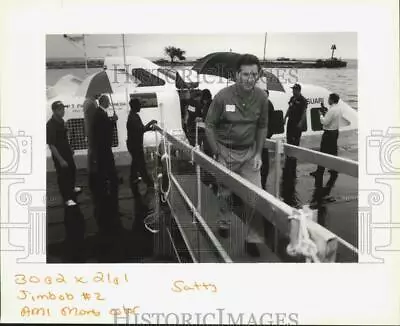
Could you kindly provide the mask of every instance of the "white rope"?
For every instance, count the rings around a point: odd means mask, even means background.
[[[310,217],[312,213],[310,209],[304,208],[305,209],[295,210],[293,215],[288,218],[291,220],[295,220],[298,222],[298,229],[296,233],[296,238],[291,238],[286,250],[287,250],[288,255],[293,256],[301,255],[306,257],[306,262],[312,262],[312,261],[319,264],[320,260],[317,255],[318,253],[318,248],[314,241],[310,238],[308,229],[307,228],[306,219]],[[294,225],[291,221],[292,225],[291,226],[293,229]]]
[[[165,121],[165,115],[164,115],[162,103],[160,103],[163,128],[162,127],[163,133],[163,141],[164,153],[161,157],[161,163],[165,162],[168,184],[167,189],[163,189],[162,184],[162,182],[160,187],[161,193],[161,202],[166,203],[168,195],[169,195],[171,188],[171,179],[170,177],[172,172],[171,167],[170,142],[169,144],[169,141],[167,146],[166,136],[165,133],[166,133],[165,128],[166,128]]]
[[[165,161],[166,167],[167,178],[168,182],[167,188],[165,191],[163,188],[162,182],[160,188],[162,196],[161,195],[161,200],[164,204],[166,201],[171,189],[171,185],[170,176],[172,172],[171,171],[171,159],[170,154],[169,154],[165,153],[161,158],[161,161]],[[170,146],[168,146],[168,152],[170,153]]]

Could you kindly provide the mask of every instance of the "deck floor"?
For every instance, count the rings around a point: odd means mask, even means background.
[[[337,201],[324,206],[324,212],[320,214],[320,223],[352,244],[356,246],[358,241],[358,226],[357,179],[345,176],[339,177],[337,183],[331,194]],[[244,232],[243,223],[233,214],[227,218],[231,221],[230,237],[226,240],[218,235],[216,221],[218,217],[218,203],[213,191],[203,184],[202,189],[202,215],[234,262],[277,262],[282,261],[265,245],[259,247],[262,256],[255,258],[251,257],[244,252]],[[117,247],[112,259],[113,262],[129,262],[136,263],[145,261],[149,262],[177,262],[171,257],[148,257],[144,260],[142,256],[136,254],[138,242],[131,230],[134,219],[132,212],[134,203],[128,183],[129,167],[118,167],[119,175],[123,181],[119,189],[120,218],[125,231],[123,235],[123,248]],[[54,172],[47,174],[47,193],[48,197],[47,218],[47,224],[48,262],[63,262],[63,241],[65,234],[63,221],[64,214]],[[77,183],[84,189],[78,200],[86,223],[86,244],[89,252],[86,261],[92,263],[103,261],[94,254],[96,243],[95,237],[97,230],[97,226],[92,214],[93,208],[87,183],[87,175],[85,170],[78,170]],[[195,244],[200,233],[197,226],[193,226],[191,214],[181,198],[176,193],[172,195],[173,211],[178,215],[185,228],[191,244]],[[297,193],[299,200],[304,204],[310,202],[313,186],[313,178],[307,175],[314,167],[299,164],[298,168]],[[197,203],[195,174],[186,171],[175,177],[195,205]],[[338,255],[338,261],[345,262],[354,262],[357,258],[347,250],[339,246]],[[196,252],[199,262],[210,262],[215,261],[215,253]],[[274,180],[272,169],[268,182],[268,189],[272,192]],[[206,248],[210,244],[201,243],[202,247]],[[200,237],[202,242],[206,241],[204,237]],[[147,241],[152,241],[150,237]]]
[[[323,206],[319,213],[319,223],[356,247],[358,242],[358,179],[340,174],[332,194],[336,201]],[[149,255],[145,257],[137,252],[144,243],[151,244],[153,240],[149,237],[143,239],[132,233],[132,225],[134,221],[133,210],[134,203],[128,183],[129,177],[129,166],[118,166],[118,174],[122,182],[119,188],[119,204],[120,216],[124,231],[121,242],[104,262],[177,262],[171,257]],[[47,172],[47,259],[49,263],[65,262],[64,254],[65,248],[63,241],[65,234],[63,221],[64,213],[54,172]],[[97,226],[93,216],[93,208],[87,183],[88,176],[85,169],[78,169],[77,174],[77,184],[83,188],[83,192],[79,197],[79,201],[82,212],[85,217],[87,257],[84,261],[90,263],[103,262],[103,258],[96,255],[96,240]],[[215,233],[229,255],[237,262],[274,262],[283,260],[281,256],[277,257],[265,246],[260,247],[261,257],[254,259],[243,252],[243,226],[236,216],[231,215],[231,236],[227,239],[221,238]],[[311,200],[315,179],[308,174],[315,169],[314,165],[298,162],[296,192],[300,203],[305,204]],[[184,169],[174,166],[174,174],[195,205],[197,201],[195,192],[196,186],[196,178],[194,172],[194,168],[186,164]],[[202,185],[202,214],[215,232],[215,223],[218,213],[218,205],[215,196],[210,189]],[[339,156],[357,160],[358,156],[357,145],[357,133],[342,133],[339,139]],[[175,200],[178,206],[173,204],[173,210],[179,213],[182,219],[191,222],[186,226],[188,233],[193,239],[197,239],[199,233],[197,227],[192,227],[191,218],[186,217],[190,213],[182,200],[175,196]],[[339,244],[337,262],[357,262],[357,257],[347,249]],[[272,193],[274,186],[274,157],[271,155],[270,174],[268,178],[267,190]],[[309,148],[318,148],[320,137],[302,139],[302,146]],[[199,262],[206,262],[215,258],[215,253],[210,253],[206,251],[199,253]],[[210,245],[206,243],[201,245]]]

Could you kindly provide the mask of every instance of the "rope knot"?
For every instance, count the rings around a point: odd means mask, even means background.
[[[310,237],[309,231],[308,231],[306,223],[307,219],[311,219],[313,212],[306,206],[302,209],[293,211],[293,215],[288,218],[291,222],[291,237],[289,245],[287,247],[287,251],[288,255],[292,256],[296,256],[300,255],[306,257],[307,262],[313,261],[315,262],[319,262],[318,253],[318,248],[314,241]]]

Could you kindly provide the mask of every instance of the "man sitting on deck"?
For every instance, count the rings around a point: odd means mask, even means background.
[[[258,80],[261,66],[257,57],[246,53],[240,57],[237,64],[236,83],[220,91],[215,97],[209,108],[205,123],[207,139],[217,161],[261,188],[259,171],[262,163],[261,157],[264,141],[267,135],[268,117],[268,97],[266,93],[255,85]],[[256,243],[262,243],[263,239],[258,236],[257,231],[261,231],[262,226],[255,226],[254,213],[246,217],[249,230],[245,242],[245,249],[251,256],[260,256],[259,250]],[[218,193],[222,215],[226,214],[229,208],[227,202],[231,194],[230,190],[220,185]],[[227,220],[222,216],[221,223]]]

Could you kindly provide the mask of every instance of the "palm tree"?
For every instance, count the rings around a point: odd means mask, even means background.
[[[332,44],[331,48],[332,52],[331,59],[333,59],[334,52],[336,49],[336,45],[334,44]]]
[[[172,46],[167,46],[169,47],[165,47],[164,51],[166,55],[170,57],[171,61],[171,66],[174,62],[175,57],[176,58],[179,60],[185,60],[186,58],[184,55],[186,51],[183,50],[179,48]]]

